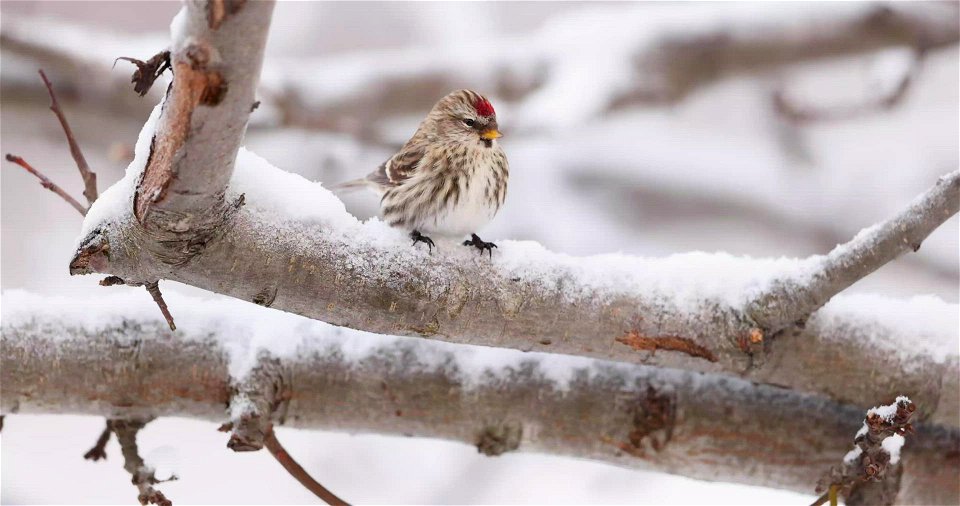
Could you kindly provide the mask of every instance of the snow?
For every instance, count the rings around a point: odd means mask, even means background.
[[[899,434],[894,434],[886,438],[881,442],[881,446],[890,456],[890,464],[894,465],[898,463],[900,459],[900,452],[905,442],[905,438]]]
[[[848,465],[852,465],[859,459],[863,452],[859,446],[856,446],[843,457],[843,462]]]
[[[602,302],[616,296],[641,292],[662,296],[682,309],[693,309],[708,300],[734,307],[741,307],[750,296],[778,277],[801,278],[808,275],[817,260],[779,259],[760,259],[717,253],[692,252],[661,258],[642,258],[617,253],[580,257],[551,252],[532,241],[497,241],[498,249],[491,262],[503,278],[538,283],[546,290],[562,286],[563,294],[571,300]],[[398,282],[392,274],[408,262],[421,262],[426,252],[411,248],[405,232],[391,228],[375,217],[363,223],[348,213],[340,200],[320,183],[311,183],[301,176],[278,169],[262,158],[245,149],[241,149],[229,188],[229,199],[246,196],[242,212],[249,220],[256,236],[265,242],[281,238],[291,247],[308,255],[318,251],[321,239],[342,244],[349,266],[361,275],[376,278],[391,285]],[[437,255],[456,261],[478,262],[480,257],[452,242],[441,243]]]
[[[898,403],[902,402],[909,403],[910,399],[905,396],[898,396],[893,404],[885,405],[872,408],[867,411],[867,415],[875,415],[879,416],[888,422],[891,422],[896,414]]]
[[[294,359],[315,353],[328,354],[335,351],[351,364],[386,351],[391,353],[400,348],[414,350],[419,366],[429,371],[455,366],[466,386],[477,386],[497,379],[503,370],[518,369],[525,362],[537,362],[545,379],[550,380],[558,390],[566,390],[577,369],[592,369],[595,360],[578,357],[524,352],[513,350],[461,345],[394,336],[387,336],[338,327],[296,315],[225,297],[203,299],[169,291],[165,296],[183,338],[203,341],[215,336],[228,355],[231,378],[242,380],[256,364],[259,354],[264,351],[277,358]],[[131,322],[164,322],[158,308],[142,288],[111,287],[111,292],[85,298],[43,296],[20,290],[3,290],[0,320],[6,328],[36,323],[54,339],[85,339],[83,335],[66,330],[79,328],[90,335]],[[247,409],[243,405],[234,407],[241,412]]]
[[[880,349],[909,363],[919,353],[939,364],[952,360],[956,361],[960,351],[960,329],[957,324],[960,310],[956,304],[947,303],[935,296],[919,295],[904,299],[877,294],[862,293],[858,294],[840,294],[813,315],[811,320],[830,326],[840,319],[850,325],[856,326],[868,345]],[[914,362],[916,366],[923,368],[924,364]],[[890,338],[899,335],[898,339]]]
[[[89,209],[83,221],[76,245],[78,249],[84,240],[97,228],[108,223],[119,225],[133,219],[133,199],[137,185],[144,170],[149,157],[152,140],[162,109],[162,99],[154,108],[142,128],[135,145],[134,152],[134,158],[127,167],[124,177],[101,193],[97,199]]]
[[[906,439],[901,434],[894,434],[883,439],[881,446],[891,457],[890,464],[898,464],[900,457],[900,451]],[[897,405],[901,402],[910,402],[909,398],[905,396],[898,396],[892,404],[879,406],[872,408],[867,411],[867,416],[877,415],[889,422],[891,422],[897,411]],[[859,445],[855,444],[854,448],[845,455],[843,459],[844,463],[848,465],[853,465],[859,459],[863,452]],[[869,430],[865,422],[855,435],[855,440],[866,434]]]

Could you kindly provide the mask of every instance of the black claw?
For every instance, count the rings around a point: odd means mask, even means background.
[[[491,242],[486,242],[479,238],[476,234],[472,234],[470,240],[465,240],[463,243],[464,246],[472,246],[476,247],[479,251],[481,256],[484,251],[488,252],[491,259],[492,259],[492,248],[497,248],[497,245]]]
[[[423,235],[419,231],[415,230],[411,232],[410,236],[413,241],[412,245],[416,245],[417,242],[422,242],[427,244],[430,254],[432,254],[432,249],[435,245],[431,238]]]

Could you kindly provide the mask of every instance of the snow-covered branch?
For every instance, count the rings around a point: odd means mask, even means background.
[[[850,436],[863,421],[863,411],[816,396],[733,378],[567,357],[372,335],[234,301],[203,301],[170,294],[170,303],[179,309],[180,330],[171,332],[148,300],[132,304],[122,293],[78,300],[6,291],[4,295],[0,372],[4,389],[2,413],[84,413],[112,417],[185,416],[221,423],[246,406],[229,406],[232,392],[267,358],[279,365],[286,393],[267,416],[273,421],[296,427],[443,438],[468,443],[491,455],[513,450],[559,454],[713,480],[722,480],[811,492],[823,470],[840,460],[849,448]],[[960,445],[958,430],[927,423],[917,425],[917,434],[903,450],[902,498],[915,503],[957,503],[958,460],[949,457]]]
[[[917,251],[926,237],[956,213],[960,207],[960,171],[955,171],[940,178],[935,185],[919,197],[900,213],[890,219],[863,230],[849,242],[838,246],[827,255],[812,259],[811,271],[798,278],[774,281],[752,304],[749,313],[752,320],[769,332],[777,332],[796,322],[803,320],[837,294],[892,260],[909,251]]]
[[[144,279],[169,279],[338,325],[380,333],[423,337],[444,341],[565,354],[729,374],[815,393],[865,408],[890,392],[902,392],[918,400],[922,413],[955,426],[958,406],[954,395],[940,395],[956,383],[951,378],[957,370],[955,325],[936,318],[924,333],[928,346],[904,346],[905,336],[918,335],[916,328],[886,317],[911,312],[915,303],[885,301],[883,311],[847,305],[845,310],[816,314],[797,332],[776,333],[751,319],[753,310],[796,304],[793,290],[779,298],[766,296],[786,279],[800,287],[815,286],[824,265],[837,265],[817,256],[804,260],[766,260],[694,253],[653,260],[614,255],[576,258],[548,252],[535,243],[504,241],[491,262],[449,243],[432,256],[410,247],[405,235],[376,220],[363,224],[348,214],[339,200],[321,186],[275,168],[243,149],[226,193],[227,202],[246,202],[221,226],[211,240],[198,241],[187,259],[152,253],[165,245],[152,244],[132,215],[130,196],[148,155],[156,112],[138,141],[137,156],[124,179],[102,196],[87,215],[71,273],[104,272],[134,283]],[[904,239],[912,247],[949,215],[957,197],[956,174],[934,190],[943,205],[924,212],[923,227],[884,237],[892,244]],[[849,260],[851,255],[869,251],[866,234],[825,257],[844,259],[850,270],[830,271],[848,283],[872,270]],[[875,230],[892,230],[914,211],[910,211]],[[796,306],[797,314],[804,315],[817,306]],[[888,259],[894,250],[883,249],[875,258]],[[846,357],[846,366],[837,371],[836,356]],[[931,301],[929,309],[937,311],[940,303]],[[188,230],[179,235],[189,244]]]

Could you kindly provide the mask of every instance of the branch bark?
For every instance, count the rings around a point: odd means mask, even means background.
[[[947,360],[921,352],[901,354],[902,330],[890,327],[835,326],[830,319],[807,321],[803,329],[792,326],[843,288],[915,245],[957,210],[958,175],[954,172],[903,212],[827,255],[789,265],[773,288],[744,284],[743,291],[760,288],[756,297],[731,300],[721,293],[705,291],[692,297],[679,295],[693,289],[674,279],[636,278],[637,274],[670,269],[670,260],[618,259],[616,265],[604,267],[602,259],[576,259],[539,251],[528,259],[529,245],[503,243],[492,263],[458,251],[423,256],[381,234],[370,240],[366,225],[340,230],[327,224],[341,219],[331,207],[327,221],[277,214],[267,202],[281,198],[247,180],[232,183],[244,186],[248,203],[219,226],[215,240],[203,239],[189,257],[157,254],[166,244],[153,242],[132,219],[119,216],[97,226],[71,262],[71,273],[106,272],[128,280],[165,278],[342,326],[385,334],[416,336],[451,342],[567,354],[611,360],[729,374],[804,391],[827,394],[836,401],[866,408],[890,392],[902,392],[922,405],[920,420],[933,415],[938,422],[957,426],[957,396],[948,393],[958,367],[954,354]],[[748,264],[702,267],[692,257],[688,268],[705,271],[698,284],[728,268],[746,270]],[[258,177],[282,181],[284,172],[257,165]],[[836,371],[836,356],[851,357],[846,368]],[[598,268],[604,273],[602,282],[591,277]],[[180,239],[191,243],[189,231],[182,231]],[[318,189],[317,200],[333,199]]]
[[[804,320],[834,296],[869,274],[908,251],[918,251],[925,238],[948,219],[957,213],[960,206],[960,171],[955,171],[940,178],[934,186],[918,197],[906,208],[896,216],[862,231],[849,242],[838,246],[827,255],[816,258],[816,267],[802,278],[780,280],[754,300],[748,310],[750,318],[769,333],[775,333],[796,322]]]
[[[270,1],[231,3],[231,9],[216,8],[217,2],[187,2],[175,21],[173,48],[170,54],[174,77],[168,90],[152,142],[147,162],[133,199],[134,213],[144,232],[151,237],[151,253],[164,256],[174,265],[184,262],[210,238],[234,207],[224,202],[224,194],[253,104],[274,3]]]
[[[339,331],[288,316],[291,325],[272,325],[271,342],[302,342],[297,349],[275,357],[291,390],[285,423],[293,427],[443,438],[490,449],[495,434],[516,434],[516,444],[499,445],[500,452],[512,449],[596,460],[623,466],[663,471],[703,479],[728,481],[811,493],[824,469],[839,461],[849,448],[850,434],[863,423],[863,410],[816,396],[728,377],[536,354],[478,349],[468,350],[442,343],[403,339],[371,344],[362,351],[328,335]],[[114,309],[104,321],[116,322],[89,328],[72,317],[26,316],[37,307],[23,307],[24,315],[4,314],[0,368],[4,393],[0,403],[3,413],[81,413],[113,417],[183,416],[221,422],[230,417],[226,407],[239,380],[229,375],[238,336],[225,326],[212,333],[187,326],[172,334],[158,317],[129,318],[130,310]],[[904,449],[901,497],[922,504],[955,504],[958,500],[960,431],[923,422]],[[210,315],[220,314],[224,308],[212,305]],[[277,424],[282,413],[274,412],[271,418]]]

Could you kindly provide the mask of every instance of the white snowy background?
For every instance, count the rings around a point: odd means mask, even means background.
[[[415,76],[453,67],[462,73],[462,85],[488,93],[497,108],[512,171],[508,204],[482,235],[486,240],[532,239],[555,251],[578,255],[618,252],[650,257],[697,250],[766,257],[800,257],[824,252],[898,209],[958,164],[958,54],[956,46],[930,54],[903,102],[892,109],[844,121],[797,126],[781,120],[771,106],[770,91],[783,84],[795,98],[821,105],[856,101],[894,83],[905,62],[904,51],[895,49],[721,79],[674,105],[605,108],[610,96],[634,77],[624,70],[626,47],[638,47],[665,33],[680,34],[761,19],[784,19],[813,11],[828,20],[869,4],[736,4],[332,3],[280,3],[276,9],[263,80],[265,93],[294,88],[305,107],[353,107],[364,124],[285,126],[281,112],[268,105],[255,112],[245,145],[278,167],[329,184],[369,172],[404,141],[436,98],[408,90],[372,113],[354,98],[396,76]],[[634,471],[590,462],[527,454],[485,458],[471,446],[432,440],[279,429],[285,445],[315,477],[342,496],[357,503],[652,503],[807,504],[811,496]],[[108,446],[109,460],[95,464],[81,459],[102,428],[101,418],[19,415],[6,417],[0,453],[0,503],[130,503],[135,497],[114,441]],[[181,477],[160,487],[176,503],[314,503],[314,498],[290,478],[266,452],[234,454],[211,423],[161,418],[139,434],[146,460]],[[2,172],[2,288],[81,298],[126,291],[133,312],[152,306],[141,289],[97,287],[95,277],[69,278],[66,268],[82,219],[18,168],[5,163]],[[167,42],[169,21],[180,7],[177,2],[4,2],[0,6],[4,32],[27,30],[54,47],[67,47],[98,65],[109,66],[115,56],[148,57]],[[0,151],[22,155],[73,194],[79,197],[81,185],[30,58],[3,51],[0,67]],[[138,133],[153,104],[104,106],[96,97],[98,83],[84,82],[82,64],[71,76],[49,72],[53,83],[72,83],[59,97],[103,189],[122,177]],[[953,305],[958,301],[958,220],[953,218],[926,241],[919,253],[890,264],[849,290],[901,297],[930,293]],[[520,83],[544,60],[553,68],[549,82],[519,102],[487,90],[495,69],[510,68]],[[375,196],[355,195],[346,200],[349,210],[363,219],[375,213]],[[164,290],[211,299],[217,296],[168,282]],[[123,79],[131,70],[120,64],[113,74]]]

